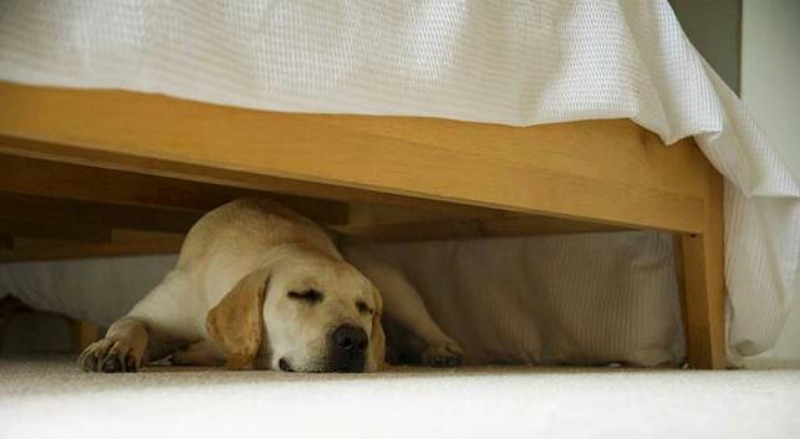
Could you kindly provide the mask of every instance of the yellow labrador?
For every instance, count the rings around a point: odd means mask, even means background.
[[[111,326],[103,339],[89,346],[78,359],[84,370],[102,372],[132,372],[153,360],[170,356],[173,364],[211,365],[224,363],[229,370],[259,368],[300,372],[372,372],[385,366],[386,341],[381,318],[385,308],[387,319],[396,330],[386,331],[413,341],[399,344],[400,353],[430,366],[451,366],[461,363],[461,349],[431,318],[418,294],[397,270],[372,260],[368,255],[353,251],[344,259],[327,233],[313,222],[269,200],[249,198],[231,202],[205,215],[190,231],[184,242],[176,268],[125,316]]]

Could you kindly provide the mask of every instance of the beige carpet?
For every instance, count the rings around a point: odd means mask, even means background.
[[[435,371],[405,368],[382,374],[358,375],[310,375],[167,368],[151,368],[140,374],[108,375],[80,373],[71,356],[30,359],[0,359],[0,438],[116,438],[180,437],[224,439],[242,437],[280,439],[300,437],[305,438],[521,437],[754,438],[800,437],[800,371],[733,371],[711,372],[669,370],[490,368]]]

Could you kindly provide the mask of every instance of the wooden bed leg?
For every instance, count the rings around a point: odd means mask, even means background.
[[[92,343],[100,338],[100,329],[98,325],[84,320],[74,321],[74,334],[75,342],[78,348],[79,352],[81,352]]]
[[[709,194],[706,200],[706,221],[704,233],[693,235],[684,235],[681,240],[680,250],[682,258],[683,278],[682,301],[687,348],[688,365],[692,368],[699,369],[723,369],[726,365],[725,315],[724,296],[724,230],[722,204],[723,191],[722,178],[715,172],[710,173]]]

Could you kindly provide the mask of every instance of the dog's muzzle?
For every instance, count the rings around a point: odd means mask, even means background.
[[[367,350],[369,345],[369,340],[365,331],[361,328],[343,324],[330,333],[328,343],[329,349],[327,369],[332,372],[363,372],[365,367]]]

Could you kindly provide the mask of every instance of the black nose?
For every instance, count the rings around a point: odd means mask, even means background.
[[[363,372],[365,367],[366,359],[366,352],[369,342],[367,335],[363,329],[348,325],[344,325],[337,328],[330,334],[328,359],[327,364],[327,370],[333,372]]]
[[[332,338],[336,348],[339,352],[351,354],[362,353],[368,348],[368,340],[366,332],[363,329],[346,325],[342,325],[332,332]]]

